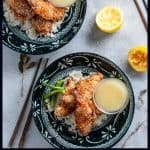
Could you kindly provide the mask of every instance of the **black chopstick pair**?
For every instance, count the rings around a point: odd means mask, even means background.
[[[142,21],[147,32],[148,29],[148,26],[144,16],[140,7],[137,1],[138,0],[134,0],[134,2],[138,11]],[[143,0],[144,7],[146,5],[145,0]]]
[[[39,58],[41,59],[39,61],[33,77],[29,90],[26,98],[21,111],[19,115],[19,117],[16,124],[10,139],[8,145],[8,147],[12,147],[13,144],[16,136],[19,129],[20,122],[22,121],[23,117],[23,116],[25,113],[26,108],[32,92],[33,86],[35,82],[40,68],[43,58]],[[28,116],[25,123],[23,130],[21,134],[21,138],[20,138],[18,146],[19,148],[23,147],[23,146],[27,132],[30,126],[32,118],[32,113],[30,108],[30,112],[29,110]],[[45,69],[48,63],[48,58],[47,58],[44,65],[43,70]]]

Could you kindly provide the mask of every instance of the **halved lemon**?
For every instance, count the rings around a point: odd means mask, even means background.
[[[105,7],[97,13],[96,18],[96,23],[99,29],[103,31],[103,32],[110,33],[116,32],[116,31],[120,29],[123,23],[123,15],[120,9],[116,7],[112,6],[107,6]]]
[[[134,47],[129,51],[128,56],[128,61],[130,65],[135,71],[140,72],[146,72],[147,70],[147,64],[148,54],[147,47],[143,46],[138,46]]]

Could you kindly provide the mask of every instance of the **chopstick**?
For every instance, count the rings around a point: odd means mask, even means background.
[[[44,66],[43,71],[46,69],[49,59],[47,58]]]
[[[23,145],[25,140],[26,134],[30,126],[30,125],[32,118],[32,112],[30,108],[30,111],[29,111],[27,119],[22,133],[21,136],[20,140],[19,141],[18,148],[21,148]]]
[[[147,4],[145,0],[143,0],[143,1],[144,6],[147,12],[148,8]]]
[[[146,30],[147,32],[147,24],[142,12],[138,3],[137,0],[134,0],[134,2],[138,11],[143,23]]]
[[[33,87],[33,83],[34,83],[38,72],[42,61],[42,59],[41,57],[39,61],[33,77],[29,90],[26,98],[24,103],[20,114],[14,129],[8,144],[8,147],[11,147],[12,146],[17,133],[19,129],[20,122],[22,121],[23,117],[24,114],[27,106],[27,104],[29,100],[30,95]]]
[[[22,133],[21,132],[21,137],[19,141],[18,148],[22,148],[24,144],[26,136],[30,126],[32,119],[32,112],[30,108],[30,111],[29,111],[27,119]],[[49,60],[47,57],[45,64],[43,68],[43,72],[44,71],[48,63],[48,59]]]

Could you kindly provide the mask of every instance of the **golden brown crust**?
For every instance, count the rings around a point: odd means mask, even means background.
[[[54,112],[55,116],[59,117],[63,117],[68,115],[73,112],[74,112],[75,117],[76,127],[79,131],[79,133],[83,136],[87,136],[91,130],[96,121],[97,115],[100,115],[101,113],[96,107],[93,101],[93,93],[94,89],[98,82],[99,82],[103,79],[103,75],[100,73],[97,73],[90,75],[87,79],[81,80],[76,83],[75,81],[71,80],[72,79],[67,80],[66,89],[66,90],[65,94],[61,97],[59,105],[56,108]]]
[[[7,3],[14,12],[14,13],[16,16],[16,17],[24,19],[29,18],[27,19],[31,19],[35,14],[33,10],[29,4],[27,0],[6,0]]]
[[[29,3],[32,8],[36,14],[40,16],[46,20],[57,21],[62,19],[65,13],[65,8],[58,8],[52,5],[50,2],[42,0],[28,0]]]
[[[68,79],[66,84],[65,87],[65,94],[60,98],[60,102],[58,106],[56,107],[54,112],[55,116],[59,117],[63,117],[68,115],[74,111],[76,106],[76,102],[75,97],[73,92],[75,87],[75,83],[76,84],[74,80]]]
[[[76,125],[81,135],[84,136],[88,135],[91,130],[92,127],[95,123],[97,116],[97,110],[93,102],[93,92],[95,87],[97,83],[103,79],[103,75],[99,73],[97,73],[90,76],[90,77],[84,80],[79,81],[76,85],[75,91],[75,95],[77,103],[77,106],[75,112],[75,117]]]
[[[32,20],[32,24],[35,29],[37,32],[45,35],[49,33],[49,31],[50,33],[52,29],[52,25],[51,21],[48,21],[39,16],[35,16]]]

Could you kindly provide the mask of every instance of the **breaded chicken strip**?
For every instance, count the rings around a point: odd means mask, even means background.
[[[88,135],[91,130],[91,129],[95,122],[97,117],[97,113],[101,113],[98,111],[97,111],[95,106],[93,102],[93,92],[97,83],[101,81],[103,79],[103,75],[100,73],[95,73],[97,74],[93,74],[88,78],[84,80],[79,81],[76,85],[75,92],[75,97],[77,102],[75,112],[75,116],[76,126],[82,136],[84,136]]]
[[[96,118],[96,115],[95,110],[94,112],[92,108],[94,108],[90,106],[88,102],[84,101],[81,102],[83,103],[78,104],[75,111],[75,115],[76,127],[81,135],[84,136],[88,135],[92,127],[95,122]]]
[[[54,113],[56,117],[63,117],[68,115],[74,111],[76,106],[76,102],[75,97],[73,92],[75,87],[76,82],[74,80],[70,79],[68,79],[65,86],[65,94],[61,96],[63,97],[60,98],[60,104],[59,102],[58,106],[56,106]]]
[[[14,12],[14,13],[16,16],[17,17],[21,19],[27,19],[25,18],[30,19],[35,15],[35,14],[33,10],[29,4],[27,0],[6,0],[7,3]]]
[[[40,16],[46,20],[55,21],[61,20],[63,17],[65,13],[65,8],[58,8],[54,6],[49,2],[44,0],[28,0],[29,3],[32,8],[35,12],[36,14]]]
[[[35,30],[39,33],[46,35],[50,32],[51,32],[52,28],[52,24],[51,21],[46,20],[39,16],[35,16],[34,18],[33,16],[32,23],[32,24]]]

